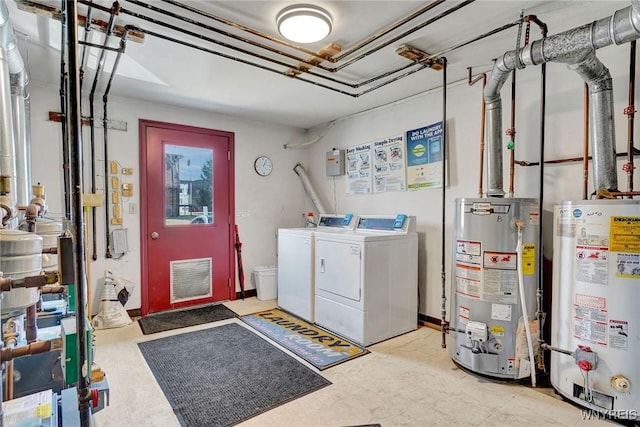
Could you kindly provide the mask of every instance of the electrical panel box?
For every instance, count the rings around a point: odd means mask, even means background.
[[[117,256],[128,252],[128,246],[127,229],[117,229],[112,231],[112,252]]]
[[[337,176],[344,175],[345,171],[345,165],[344,167],[345,158],[345,154],[344,150],[334,149],[333,150],[326,152],[326,176]]]

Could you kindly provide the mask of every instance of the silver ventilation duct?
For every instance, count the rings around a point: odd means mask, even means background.
[[[7,54],[4,50],[0,48],[0,175],[2,175],[10,177],[10,198],[15,197],[16,189],[16,164],[14,138],[11,115],[12,108],[11,107],[10,82],[9,71],[7,61]]]
[[[11,77],[11,96],[12,114],[16,153],[16,193],[14,197],[16,203],[21,206],[25,206],[29,204],[31,194],[30,165],[30,156],[27,139],[27,118],[25,102],[26,95],[25,86],[18,82],[25,79],[20,78],[22,74],[12,74]]]
[[[9,13],[5,2],[0,2],[0,49],[2,53],[2,65],[0,71],[0,85],[0,105],[2,109],[0,113],[0,160],[0,173],[11,177],[11,189],[12,197],[17,204],[24,205],[28,204],[30,194],[29,151],[27,144],[27,131],[28,125],[25,112],[25,99],[27,95],[25,90],[26,80],[25,65],[18,48],[17,41],[12,27],[9,21]]]
[[[328,212],[320,200],[308,176],[306,171],[302,165],[299,162],[293,169],[295,173],[299,176],[301,180],[306,193],[310,198],[315,207],[318,214],[324,214],[328,213]]]
[[[487,113],[488,145],[487,171],[488,183],[487,196],[502,197],[504,193],[502,186],[502,106],[499,92],[512,70],[529,65],[537,65],[549,62],[565,63],[579,74],[588,84],[591,98],[591,126],[593,145],[594,186],[596,190],[604,189],[617,191],[617,182],[612,80],[608,70],[595,56],[595,50],[613,44],[624,44],[640,37],[640,0],[632,0],[632,6],[616,11],[613,15],[567,31],[535,41],[521,49],[509,51],[495,61],[495,65],[484,92]]]

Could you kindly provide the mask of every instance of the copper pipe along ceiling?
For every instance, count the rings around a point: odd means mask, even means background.
[[[319,64],[308,58],[303,58],[245,38],[221,30],[206,24],[138,0],[129,0],[129,3],[152,11],[196,26],[268,51],[329,72],[336,72],[385,47],[392,43],[429,25],[470,4],[476,0],[467,0],[452,7],[420,24],[415,25],[405,32],[365,52],[360,56],[338,67],[329,67]],[[343,54],[336,58],[331,58],[268,35],[258,31],[178,2],[164,0],[166,2],[222,23],[264,38],[270,41],[284,45],[311,55],[315,58],[322,58],[334,62],[347,56]],[[436,1],[380,32],[375,34],[347,53],[351,54],[368,44],[440,4],[440,1]],[[166,22],[149,17],[123,7],[122,13],[179,31],[192,33],[182,27],[177,27]],[[250,55],[257,55],[254,53],[248,52],[234,46],[223,44],[223,46]],[[91,5],[93,3],[82,1],[83,4]]]
[[[201,46],[147,29],[143,29],[136,26],[130,26],[133,30],[165,40],[258,68],[315,85],[319,87],[356,98],[370,92],[430,67],[426,62],[438,57],[443,54],[463,47],[505,30],[521,23],[522,19],[491,30],[472,39],[447,48],[418,62],[412,62],[399,68],[384,73],[359,83],[350,83],[317,73],[300,64],[294,65],[266,56],[237,47],[186,29],[182,26],[176,26],[121,7],[120,13],[129,15],[207,42],[245,54],[251,57],[276,64],[286,69],[281,71],[264,65]],[[343,90],[295,75],[289,74],[292,70],[353,88],[364,86],[412,67],[414,68],[358,93],[354,93]],[[403,37],[452,13],[473,2],[475,0],[467,0],[452,7],[403,33]],[[207,29],[212,28],[188,18],[182,17],[167,11],[173,17]],[[110,9],[105,8],[86,0],[79,0],[79,3],[110,13]],[[131,0],[132,3],[148,9],[166,12],[154,6],[148,5],[137,0]],[[361,56],[366,56],[386,46],[388,43],[373,48]],[[310,59],[296,58],[299,62],[308,63]],[[313,67],[323,69],[321,65],[313,63]],[[320,57],[318,53],[312,52],[313,57]],[[274,52],[283,55],[285,53],[274,50]],[[329,67],[328,71],[338,71]],[[423,9],[430,8],[430,4]],[[402,21],[409,21],[408,17]],[[422,10],[414,13],[419,14]],[[268,45],[263,47],[269,49]]]
[[[189,11],[199,15],[260,37],[265,39],[316,57],[320,57],[330,62],[334,63],[358,51],[362,48],[394,30],[400,27],[444,2],[444,0],[436,0],[406,17],[394,23],[364,40],[358,43],[350,49],[335,57],[322,56],[315,52],[287,41],[272,36],[229,20],[195,8],[186,4],[177,2],[173,0],[162,0],[164,2]],[[212,30],[238,40],[245,41],[246,39],[215,29]],[[149,6],[134,0],[129,0],[134,4],[145,7]],[[251,41],[251,45],[267,48],[267,47]],[[299,61],[306,62],[303,58],[298,58]]]
[[[589,87],[586,82],[584,85],[584,126],[583,130],[584,138],[584,145],[583,149],[584,153],[583,158],[583,200],[588,200],[588,188],[589,166],[589,120]]]
[[[299,65],[294,65],[238,47],[184,28],[123,8],[121,13],[185,34],[252,57],[279,65],[288,69],[307,74],[353,88],[357,88],[409,68],[416,66],[422,66],[418,69],[405,74],[386,83],[372,88],[376,89],[386,84],[407,76],[417,71],[428,67],[420,62],[413,62],[359,83],[351,83],[333,78],[313,71],[306,67]],[[400,38],[400,36],[366,52],[360,56],[336,68],[328,68],[318,64],[275,50],[266,46],[259,46],[278,54],[326,71],[335,72],[379,50]],[[472,2],[468,1],[455,6],[402,34],[403,37],[441,19]],[[496,33],[513,25],[509,24],[494,30],[475,39],[459,45],[460,47]],[[148,30],[136,29],[144,33],[172,41],[177,41],[168,36],[163,36]],[[202,48],[202,50],[242,62],[246,62],[239,58]],[[162,10],[137,1],[131,0],[135,4],[140,4],[152,10]],[[169,15],[175,18],[193,23],[192,21],[174,14]],[[196,23],[201,27],[214,31],[220,31],[200,23]],[[281,73],[288,77],[296,77],[286,72]],[[184,45],[194,46],[186,42],[180,43]],[[457,48],[457,45],[444,51]]]
[[[635,167],[633,154],[634,150],[634,117],[636,112],[634,103],[635,93],[635,74],[636,52],[636,42],[635,40],[630,43],[629,85],[628,94],[628,106],[624,112],[628,116],[627,125],[628,140],[627,141],[627,162],[624,166],[624,169],[627,174],[627,190],[629,193],[633,193],[634,186],[633,181]],[[632,194],[627,197],[632,198]]]

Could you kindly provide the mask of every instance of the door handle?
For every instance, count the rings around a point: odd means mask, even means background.
[[[321,257],[320,260],[320,273],[325,273],[325,259]]]
[[[151,235],[151,239],[153,240],[157,240],[159,236],[160,235],[156,232],[152,232]]]

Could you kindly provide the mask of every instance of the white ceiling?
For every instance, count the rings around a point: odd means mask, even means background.
[[[356,88],[335,83],[327,79],[306,74],[299,76],[317,84],[313,84],[282,75],[287,67],[236,51],[224,45],[238,47],[294,66],[297,61],[139,6],[132,1],[122,0],[119,5],[126,10],[115,19],[118,25],[132,25],[182,40],[240,60],[235,60],[161,39],[147,34],[143,43],[128,41],[112,84],[110,95],[125,96],[303,128],[308,128],[427,91],[442,84],[442,72],[426,68],[370,91],[373,87],[420,67],[416,65]],[[437,21],[397,40],[391,40],[462,2],[448,0],[335,64],[323,63],[326,67],[335,68],[363,54],[363,58],[334,73],[314,68],[312,72],[354,85],[408,65],[410,61],[394,53],[399,45],[409,44],[431,54],[439,52],[519,19],[520,13],[536,15],[549,26],[550,35],[612,14],[616,10],[630,5],[628,1],[549,1],[477,0]],[[328,11],[334,19],[333,31],[327,39],[304,47],[315,52],[332,42],[340,45],[344,53],[376,33],[427,5],[430,1],[320,1],[314,2]],[[23,56],[27,59],[32,80],[55,84],[60,83],[60,22],[20,10],[13,0],[7,0],[11,22],[18,35]],[[189,6],[276,37],[275,18],[279,10],[295,2],[289,1],[228,1],[180,0]],[[516,46],[518,27],[514,27],[446,54],[449,82],[466,78],[469,65],[479,72],[490,70],[492,59]],[[303,58],[308,55],[176,7],[162,0],[145,0],[147,4],[174,12],[234,35],[265,44],[280,51]],[[170,29],[132,16],[129,12],[139,13],[214,40],[219,44],[182,34]],[[85,95],[93,83],[99,49],[89,47],[84,86]],[[98,83],[96,99],[101,99],[109,75],[104,72]],[[98,45],[104,43],[104,34],[92,30],[90,40]],[[105,69],[110,72],[116,54],[111,52],[107,54]],[[109,15],[94,8],[93,18],[108,21]],[[540,38],[540,30],[532,24],[531,41]],[[60,1],[38,1],[60,9]],[[239,61],[248,61],[276,71],[269,71]],[[118,47],[119,38],[112,37],[108,45]],[[389,44],[369,55],[364,55],[369,49]],[[79,13],[87,15],[87,7],[79,4]],[[111,3],[100,0],[98,4],[110,7]],[[84,32],[81,28],[78,37],[83,38]],[[318,83],[335,89],[323,88]]]

